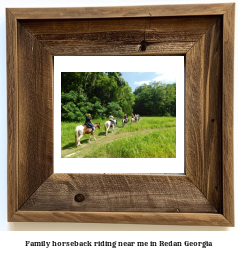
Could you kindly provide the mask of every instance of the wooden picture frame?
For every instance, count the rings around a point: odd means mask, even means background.
[[[6,9],[7,36],[7,87],[8,109],[8,222],[75,222],[130,223],[172,225],[234,226],[233,144],[233,90],[234,56],[234,30],[235,4],[186,5],[79,8],[14,8]],[[55,174],[53,163],[53,119],[54,115],[53,102],[53,57],[61,55],[132,55],[136,56],[153,55],[184,55],[186,60],[185,139],[185,175],[163,175],[141,174]]]

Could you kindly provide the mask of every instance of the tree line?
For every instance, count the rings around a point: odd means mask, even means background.
[[[135,103],[133,107],[134,112],[141,115],[150,116],[176,116],[176,83],[170,84],[164,84],[161,82],[154,82],[147,85],[145,84],[136,88],[134,92],[135,96]]]
[[[125,80],[121,76],[123,75],[119,72],[61,72],[61,121],[84,121],[86,114],[90,113],[95,119],[96,117],[107,118],[111,114],[116,117],[122,118],[125,112],[129,115],[133,113],[133,105],[135,100],[135,96],[132,92],[131,88]]]
[[[93,118],[100,117],[103,119],[107,118],[111,114],[115,117],[122,118],[124,114],[131,115],[134,113],[146,116],[154,115],[163,116],[176,116],[176,84],[171,84],[167,85],[160,82],[155,82],[148,85],[145,84],[136,88],[134,93],[128,84],[122,77],[122,73],[118,72],[61,72],[61,121],[84,121],[87,114],[90,113]]]

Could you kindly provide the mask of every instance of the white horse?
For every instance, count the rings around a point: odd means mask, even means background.
[[[112,128],[112,134],[114,130],[114,124],[111,123],[111,121],[106,121],[105,124],[105,133],[106,131],[105,137],[108,133],[108,131],[111,126]]]
[[[131,121],[131,123],[135,122],[135,118],[132,118]]]
[[[85,134],[91,134],[89,138],[89,143],[91,142],[90,139],[91,141],[91,136],[95,137],[94,138],[95,141],[96,139],[93,132],[92,133],[92,129],[89,128],[88,129],[86,125],[79,125],[81,126],[77,126],[75,130],[75,143],[76,147],[79,145],[81,145],[80,140],[83,136]],[[100,130],[100,123],[93,123],[93,124],[96,129],[97,126]]]
[[[123,126],[129,122],[129,119],[123,119],[122,122],[122,126],[125,127]]]

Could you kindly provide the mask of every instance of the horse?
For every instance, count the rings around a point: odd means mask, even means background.
[[[128,123],[129,120],[125,119],[123,119],[122,121],[122,125],[124,128],[124,125]]]
[[[94,138],[95,141],[96,139],[91,128],[87,128],[87,126],[85,125],[79,125],[81,126],[77,126],[75,130],[75,144],[77,148],[79,144],[80,145],[81,145],[80,140],[83,136],[84,134],[88,134],[92,133],[91,134],[89,138],[89,144],[90,142],[91,136],[95,137]],[[93,124],[96,129],[97,126],[100,130],[100,123],[93,123]]]
[[[131,123],[135,122],[135,118],[132,118],[131,121]]]
[[[137,115],[135,118],[135,122],[139,121],[139,117]]]
[[[112,128],[112,134],[114,130],[114,124],[109,120],[110,121],[106,121],[104,127],[105,125],[105,133],[106,131],[105,137],[108,133],[108,131],[111,126]]]

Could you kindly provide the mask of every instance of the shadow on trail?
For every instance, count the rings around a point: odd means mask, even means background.
[[[106,132],[101,132],[96,135],[100,136],[105,136]]]
[[[61,148],[63,149],[61,150],[71,149],[76,148],[75,143],[76,142],[72,142],[70,143],[69,143]],[[88,143],[88,139],[84,140],[80,140],[80,142],[81,144]]]
[[[62,146],[62,150],[63,150],[75,147],[75,143],[70,143],[68,144],[63,147]]]
[[[102,132],[97,135],[99,136],[105,136],[106,132]],[[112,130],[111,132],[109,129],[108,134],[111,134],[112,132]],[[115,132],[113,132],[113,133],[114,133]]]

